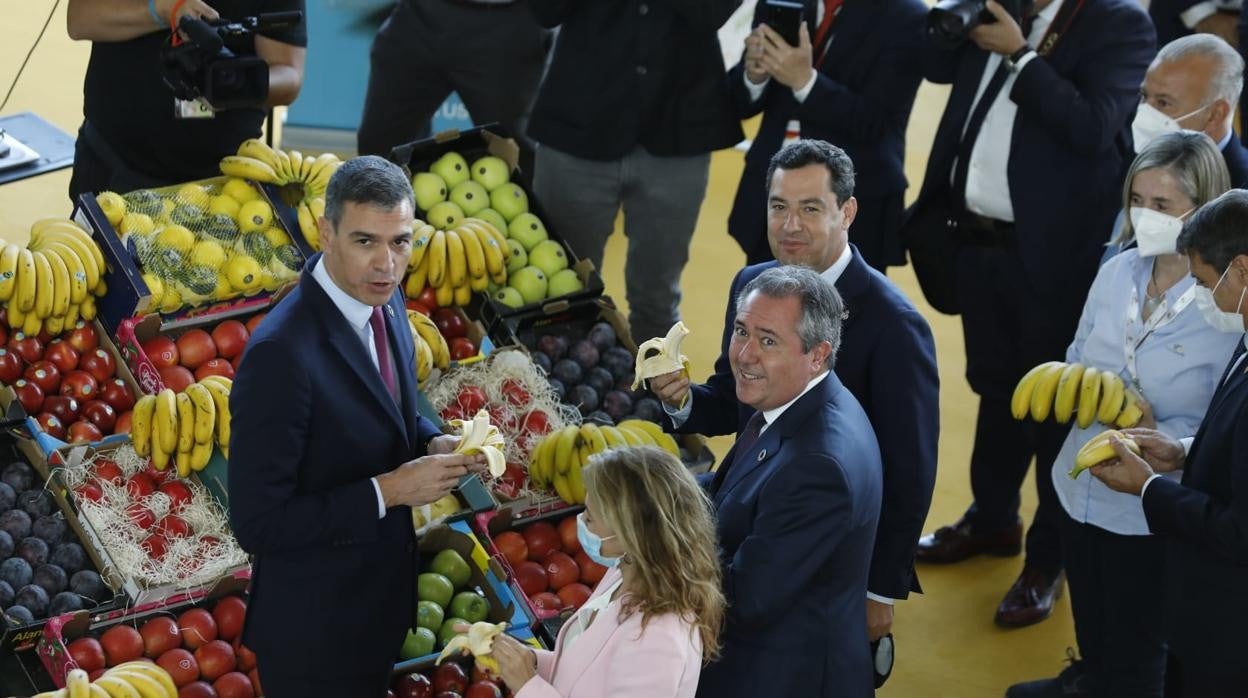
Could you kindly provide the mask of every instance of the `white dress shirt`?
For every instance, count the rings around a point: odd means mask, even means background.
[[[965,195],[966,205],[971,212],[1000,221],[1014,222],[1014,215],[1008,177],[1008,166],[1017,107],[1009,96],[1017,77],[1029,62],[1038,56],[1033,51],[1022,60],[1008,76],[985,116],[971,153]],[[1030,45],[1037,46],[1065,0],[1055,0],[1035,17],[1028,41]],[[978,90],[969,113],[973,114],[989,83],[1004,59],[1002,55],[994,53],[988,57]],[[956,160],[950,178],[957,168]]]
[[[1195,29],[1197,24],[1220,11],[1231,12],[1240,12],[1243,0],[1209,0],[1197,3],[1180,14],[1180,20],[1190,29]]]
[[[322,257],[312,269],[312,278],[320,285],[360,339],[375,369],[380,371],[379,363],[370,322],[374,307],[365,304],[350,296],[335,283],[325,268]],[[375,477],[370,478],[374,486],[378,504],[378,518],[384,518],[386,509],[380,487]]]
[[[599,616],[603,612],[616,605],[615,593],[622,586],[623,580],[622,576],[599,595],[583,604],[568,621],[570,627],[564,636],[562,646],[565,651],[582,635]]]
[[[815,68],[806,84],[799,88],[793,88],[794,99],[800,104],[804,102],[809,95],[818,79],[819,73]],[[759,100],[770,80],[770,76],[761,83],[756,84],[750,81],[743,70],[743,80],[752,102]],[[823,15],[826,9],[824,2],[820,1],[815,3],[817,10],[815,22],[816,27],[822,23]],[[824,47],[825,54],[830,47],[834,37],[829,38]]]

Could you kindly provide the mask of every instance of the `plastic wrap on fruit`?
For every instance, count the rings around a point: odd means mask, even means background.
[[[669,329],[666,337],[649,339],[639,346],[636,357],[635,376],[632,389],[637,390],[644,380],[682,370],[688,373],[689,365],[687,357],[680,352],[681,344],[690,331],[683,323],[679,321]]]
[[[476,622],[471,625],[466,633],[457,635],[448,642],[436,660],[435,665],[440,664],[447,658],[457,653],[462,654],[470,654],[474,657],[477,664],[485,671],[493,675],[500,675],[498,662],[491,655],[494,637],[505,631],[507,623]]]

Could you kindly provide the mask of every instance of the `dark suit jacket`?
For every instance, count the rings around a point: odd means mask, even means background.
[[[835,34],[814,86],[804,102],[797,102],[791,89],[772,79],[758,100],[751,101],[744,83],[744,67],[741,62],[729,72],[729,83],[738,118],[745,119],[762,112],[762,121],[748,153],[728,225],[730,234],[747,250],[754,250],[766,233],[766,173],[771,157],[781,149],[789,120],[800,120],[804,138],[825,140],[844,149],[855,165],[857,197],[876,198],[905,191],[907,183],[904,173],[905,132],[919,83],[922,79],[921,50],[927,7],[918,0],[851,0],[845,3],[833,27]],[[809,30],[813,42],[816,32],[814,7],[808,7]],[[758,2],[754,22],[759,22],[766,3]]]
[[[1008,97],[1018,106],[1011,141],[1008,174],[1019,249],[1023,263],[1023,280],[1038,293],[1084,298],[1102,252],[1105,230],[1109,230],[1119,207],[1122,179],[1133,152],[1129,127],[1138,102],[1138,88],[1155,52],[1154,29],[1136,0],[1087,0],[1049,57],[1032,59],[1019,74]],[[989,54],[969,42],[954,50],[943,50],[928,42],[924,76],[935,83],[952,84],[952,91],[935,138],[916,207],[960,205],[962,193],[951,193],[951,175],[961,139]]]
[[[1182,659],[1186,668],[1190,664],[1209,667],[1218,674],[1248,675],[1243,663],[1243,623],[1248,614],[1248,510],[1248,384],[1247,363],[1241,362],[1226,384],[1215,393],[1187,457],[1181,484],[1160,477],[1148,486],[1142,504],[1151,532],[1167,536],[1167,577],[1158,585],[1164,592],[1168,648]]]
[[[716,508],[728,610],[720,659],[702,670],[697,696],[831,696],[861,698],[873,695],[873,679],[865,621],[866,582],[881,493],[881,470],[878,447],[865,413],[832,372],[769,425],[741,461],[730,467],[722,483],[710,492]],[[725,456],[723,468],[734,461],[735,448]]]
[[[913,566],[914,551],[929,507],[936,475],[939,424],[939,383],[934,342],[927,321],[888,278],[867,265],[852,246],[853,259],[835,285],[849,312],[842,329],[842,343],[835,361],[835,373],[863,407],[878,439],[884,466],[883,500],[867,590],[888,598],[905,599],[910,591],[921,591]],[[727,308],[720,355],[715,364],[715,373],[702,385],[694,385],[691,416],[677,431],[710,435],[728,434],[741,430],[755,410],[737,401],[728,354],[736,312],[736,297],[749,281],[778,263],[774,261],[744,268],[734,279]]]
[[[735,145],[744,135],[733,115],[717,32],[741,3],[735,0],[529,0],[539,23],[548,28],[561,26],[552,58],[532,111],[528,133],[536,141],[579,158],[604,161],[618,160],[639,145],[655,156],[696,156]]]
[[[403,400],[402,409],[392,400],[358,336],[310,273],[320,254],[310,259],[298,287],[272,310],[251,338],[231,393],[232,431],[229,476],[231,526],[242,547],[254,556],[251,594],[244,639],[264,665],[285,664],[284,674],[299,669],[306,673],[331,672],[337,676],[377,673],[394,660],[412,622],[415,599],[415,540],[409,507],[392,507],[381,520],[372,478],[422,454],[438,428],[418,414],[413,345],[399,292],[388,303],[394,314],[386,320]]]
[[[1185,25],[1180,16],[1184,12],[1200,2],[1202,0],[1150,0],[1148,12],[1156,29],[1157,37],[1157,44],[1159,48],[1173,40],[1193,33],[1191,29]]]
[[[1232,188],[1248,188],[1248,151],[1236,134],[1232,133],[1226,147],[1222,149],[1223,156],[1228,169]]]

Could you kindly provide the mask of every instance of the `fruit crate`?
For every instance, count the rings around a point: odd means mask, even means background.
[[[114,379],[120,380],[129,396],[129,406],[125,412],[115,408],[118,421],[132,408],[134,399],[141,395],[138,383],[123,359],[119,350],[98,318],[88,325],[96,337],[97,349],[104,352],[114,367]],[[37,443],[46,456],[67,445],[67,441],[47,431],[37,417],[44,413],[28,414],[22,406],[19,398],[13,387],[0,384],[0,407],[7,410],[15,408],[28,419],[26,426],[31,438]],[[114,433],[90,442],[92,446],[105,447],[129,442],[128,433]],[[61,427],[67,430],[71,425],[62,423]],[[125,405],[124,401],[118,405]]]
[[[152,315],[131,317],[121,321],[116,332],[116,345],[144,394],[155,394],[167,387],[160,373],[161,369],[173,366],[185,366],[180,359],[173,361],[171,356],[157,357],[149,356],[144,346],[153,339],[163,336],[175,342],[183,335],[196,328],[211,333],[222,323],[232,320],[244,323],[250,323],[266,314],[265,309],[226,318],[216,316],[202,316],[198,321],[162,332],[159,316]],[[218,373],[232,379],[242,352],[241,346],[232,358],[224,357],[229,365],[228,369]],[[217,352],[217,360],[223,358],[214,340],[213,346]],[[275,301],[285,296],[285,290],[275,294]],[[241,339],[244,346],[249,334]]]
[[[418,574],[428,573],[431,560],[437,553],[447,549],[454,550],[469,566],[470,577],[462,589],[479,591],[489,603],[490,608],[486,620],[493,623],[508,622],[506,633],[524,642],[534,638],[531,618],[516,598],[508,584],[507,571],[498,560],[490,556],[472,531],[467,521],[458,521],[429,529],[419,540],[420,563]],[[406,673],[432,665],[440,649],[435,645],[435,652],[395,662],[394,674]],[[450,615],[445,613],[444,622]]]
[[[604,292],[604,282],[590,261],[581,259],[552,225],[546,212],[534,194],[529,177],[518,169],[519,151],[507,130],[494,122],[463,131],[451,130],[439,133],[429,138],[394,147],[389,156],[390,160],[404,167],[409,176],[428,170],[431,164],[446,153],[457,152],[470,163],[478,158],[491,155],[501,158],[509,167],[511,180],[523,190],[527,198],[529,212],[535,215],[544,225],[549,239],[560,243],[568,259],[568,267],[576,272],[583,288],[572,293],[513,308],[499,303],[486,294],[475,293],[469,311],[491,323],[494,319],[532,312],[548,306],[556,307],[598,297]],[[424,219],[428,212],[417,207],[417,217]],[[508,230],[501,230],[504,236],[508,236]]]
[[[400,698],[419,698],[423,696],[452,695],[482,695],[470,692],[471,686],[481,680],[488,680],[495,684],[504,696],[513,695],[504,688],[500,678],[488,679],[475,668],[472,657],[447,658],[440,666],[453,665],[456,669],[441,669],[436,663],[436,654],[421,659],[403,662],[401,670],[397,665],[392,675],[391,692]],[[536,636],[525,638],[516,638],[535,649],[547,648]]]
[[[50,619],[43,629],[37,645],[37,654],[52,682],[58,687],[65,687],[65,677],[71,669],[81,668],[91,673],[97,666],[89,662],[84,666],[74,659],[69,648],[76,641],[85,638],[99,638],[115,626],[129,626],[137,631],[155,619],[166,618],[176,621],[192,609],[201,609],[213,616],[214,624],[208,625],[201,614],[187,626],[197,628],[206,626],[219,631],[213,639],[226,642],[233,658],[240,659],[246,655],[229,645],[241,631],[243,617],[238,614],[238,603],[230,601],[228,607],[222,607],[216,615],[212,613],[222,601],[228,598],[244,599],[250,578],[249,570],[242,570],[209,588],[180,593],[139,607],[116,610],[106,614],[92,615],[83,612],[69,613]],[[167,650],[187,648],[182,639],[187,634],[184,630],[181,636],[162,641],[163,633],[149,632],[154,639],[153,648]],[[132,640],[134,636],[128,633],[118,634],[117,647],[126,644],[122,640]],[[141,656],[157,661],[161,655],[152,656],[145,653],[145,643],[140,643]],[[229,639],[220,633],[217,615],[224,621]],[[150,628],[166,630],[169,625],[163,621]],[[255,660],[253,653],[247,660],[253,669]],[[92,652],[81,652],[80,658],[91,656]],[[94,661],[103,662],[105,657],[100,656]]]
[[[35,651],[38,640],[49,620],[49,614],[45,613],[40,617],[28,622],[6,616],[0,623],[0,685],[11,691],[22,691],[30,689],[31,693],[51,688]],[[61,535],[63,543],[73,543],[79,546],[86,557],[83,569],[99,573],[102,584],[81,580],[76,588],[80,592],[92,591],[99,599],[89,613],[108,613],[125,606],[126,596],[121,592],[122,582],[112,571],[112,561],[106,556],[102,556],[90,542],[90,538],[59,488],[48,488],[48,493],[43,498],[51,498],[55,507],[46,517],[64,522],[65,528]],[[42,451],[33,441],[18,437],[12,428],[6,428],[0,438],[0,456],[7,463],[25,459],[33,470],[31,491],[36,491],[39,484],[37,462],[43,459]]]

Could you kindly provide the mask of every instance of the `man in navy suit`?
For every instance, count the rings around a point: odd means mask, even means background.
[[[843,306],[833,286],[815,272],[795,265],[768,269],[744,287],[738,299],[729,356],[736,383],[736,398],[757,411],[709,483],[708,492],[715,504],[728,609],[719,660],[703,670],[698,687],[698,697],[790,695],[863,698],[873,695],[873,675],[864,617],[867,578],[881,498],[881,469],[878,445],[865,412],[831,369],[840,343]]]
[[[939,420],[939,384],[934,343],[928,323],[892,282],[869,266],[848,239],[852,226],[857,227],[854,164],[842,149],[822,141],[800,140],[781,149],[769,164],[768,238],[778,260],[744,268],[733,281],[723,330],[722,349],[713,374],[705,384],[692,386],[682,373],[654,378],[649,385],[666,404],[677,431],[717,435],[742,431],[755,409],[736,399],[736,379],[729,363],[737,296],[751,280],[779,264],[804,266],[817,271],[837,288],[848,312],[834,372],[867,412],[879,442],[884,470],[883,498],[867,588],[869,637],[874,642],[890,631],[894,602],[920,590],[913,566],[914,551],[931,499],[936,473]],[[688,394],[692,400],[679,409]]]
[[[1195,438],[1176,441],[1158,431],[1135,428],[1124,432],[1141,447],[1143,458],[1130,453],[1120,442],[1113,443],[1118,458],[1092,468],[1092,473],[1117,491],[1139,496],[1151,533],[1168,537],[1165,579],[1139,581],[1156,589],[1165,612],[1165,636],[1171,656],[1167,672],[1167,696],[1226,698],[1245,695],[1248,684],[1248,667],[1243,660],[1243,627],[1248,617],[1248,483],[1248,338],[1245,334],[1229,361]],[[1198,210],[1186,223],[1177,246],[1190,258],[1192,274],[1198,281],[1196,301],[1207,321],[1222,330],[1242,335],[1248,325],[1248,191],[1232,190]],[[1158,473],[1182,470],[1181,482],[1159,477]]]
[[[1234,41],[1236,34],[1236,26],[1241,13],[1242,0],[1152,0],[1148,4],[1148,12],[1156,28],[1158,44],[1163,45],[1173,40],[1194,33],[1206,33],[1220,36],[1230,42]]]
[[[373,156],[349,160],[330,178],[324,216],[318,221],[324,253],[309,259],[298,287],[270,312],[249,341],[230,399],[233,413],[229,481],[231,526],[242,547],[253,555],[253,576],[243,641],[255,651],[267,696],[346,695],[381,697],[386,691],[390,670],[414,617],[416,554],[410,506],[432,502],[450,491],[463,475],[483,469],[482,458],[449,454],[457,442],[418,413],[413,346],[399,285],[410,253],[414,205],[410,184],[398,166]]]
[[[924,294],[943,312],[962,312],[968,382],[980,398],[970,469],[974,501],[962,519],[920,540],[917,558],[926,563],[953,563],[979,554],[1016,555],[1023,545],[1018,493],[1033,458],[1047,468],[1061,447],[1067,425],[1016,421],[1008,408],[1013,389],[1025,371],[1041,363],[1062,358],[1073,334],[1119,205],[1123,174],[1132,154],[1130,127],[1142,79],[1155,50],[1153,26],[1136,0],[1037,0],[1028,16],[1017,19],[992,0],[986,3],[995,21],[974,27],[966,41],[950,45],[929,37],[925,77],[953,87],[936,135],[919,197],[903,229]],[[1024,626],[1047,618],[1063,582],[1056,496],[1049,478],[1038,477],[1039,506],[1027,539],[1027,553],[1022,572],[996,610],[995,621],[1005,627]]]
[[[727,228],[746,253],[748,265],[771,259],[765,204],[766,174],[772,156],[785,144],[798,137],[828,141],[844,149],[859,170],[855,195],[859,210],[849,237],[866,263],[882,271],[888,266],[906,263],[898,233],[904,212],[904,195],[907,184],[904,172],[905,132],[921,76],[921,46],[927,7],[919,0],[808,0],[798,46],[792,46],[763,21],[766,3],[760,0],[755,9],[755,30],[749,35],[741,62],[729,74],[729,83],[738,116],[744,119],[763,113],[762,122],[748,152]]]

